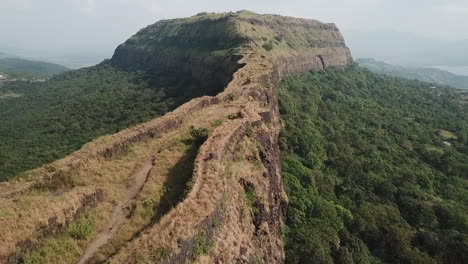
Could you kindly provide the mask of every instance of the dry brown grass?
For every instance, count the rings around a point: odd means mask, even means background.
[[[91,159],[81,164],[78,168],[61,173],[52,178],[40,179],[24,191],[10,197],[0,198],[0,210],[2,210],[2,223],[5,228],[0,230],[0,236],[5,243],[0,247],[0,253],[5,252],[4,256],[13,251],[16,243],[35,236],[35,230],[39,229],[41,225],[47,226],[47,220],[55,216],[60,216],[61,212],[79,208],[81,198],[97,189],[103,189],[106,195],[104,200],[98,204],[96,209],[105,217],[99,219],[96,226],[104,227],[110,216],[115,204],[124,199],[125,191],[130,184],[129,176],[139,168],[148,156],[155,155],[155,168],[135,203],[136,207],[132,218],[122,229],[109,247],[104,249],[100,256],[107,256],[151,222],[155,212],[148,209],[148,203],[159,204],[159,199],[164,192],[163,188],[171,169],[189,149],[186,143],[190,126],[200,126],[206,122],[209,124],[222,117],[226,118],[235,108],[228,106],[207,107],[205,112],[210,115],[186,116],[186,120],[178,130],[164,134],[160,139],[147,140],[131,145],[130,149],[123,154],[110,158]],[[56,171],[63,164],[68,164],[64,159],[29,173],[29,177],[32,178]],[[29,183],[23,179],[8,183],[13,188]],[[72,218],[73,213],[58,219],[63,223]],[[87,245],[87,241],[79,243],[82,251]],[[108,144],[109,141],[103,140],[103,144]],[[56,239],[69,239],[61,237]],[[161,153],[156,154],[160,149]]]

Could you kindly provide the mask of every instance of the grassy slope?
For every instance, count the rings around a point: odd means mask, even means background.
[[[460,94],[450,89],[428,89],[432,85],[415,81],[409,81],[377,75],[354,65],[342,70],[330,69],[324,72],[311,72],[299,77],[285,78],[280,89],[280,112],[285,126],[281,136],[283,177],[290,201],[287,218],[286,239],[287,263],[464,263],[468,258],[468,207],[467,163],[468,157],[468,125],[467,106],[460,104]],[[451,138],[452,147],[447,146],[442,142],[448,139],[439,131],[449,131],[458,138]]]

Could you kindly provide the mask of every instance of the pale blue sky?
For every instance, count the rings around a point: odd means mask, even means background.
[[[335,22],[342,30],[355,29],[366,31],[377,29],[389,29],[397,31],[413,33],[435,39],[468,39],[468,0],[278,0],[232,0],[228,1],[216,0],[195,0],[191,1],[173,0],[166,1],[154,0],[0,0],[0,45],[6,45],[24,49],[48,52],[93,52],[111,54],[115,47],[141,28],[163,18],[169,18],[189,16],[202,11],[234,11],[244,9],[252,10],[261,13],[273,13],[315,19],[325,22]]]

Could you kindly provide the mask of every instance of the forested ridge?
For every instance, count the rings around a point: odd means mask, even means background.
[[[415,81],[410,81],[374,74],[356,65],[352,65],[344,69],[332,69],[284,79],[280,88],[280,111],[283,127],[280,137],[283,177],[289,200],[285,231],[286,263],[468,263],[468,119],[466,95],[457,90],[449,88],[430,89],[431,84]]]

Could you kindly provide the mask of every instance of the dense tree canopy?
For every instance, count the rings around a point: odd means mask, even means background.
[[[197,82],[191,74],[183,71],[165,72],[158,74],[158,65],[153,66],[150,71],[139,70],[131,71],[116,67],[108,60],[96,66],[69,72],[56,76],[44,83],[20,82],[6,82],[0,89],[0,181],[8,179],[24,171],[58,159],[78,149],[84,144],[102,135],[114,133],[133,125],[144,122],[159,116],[193,98],[205,95],[215,95],[223,86],[223,82],[212,82],[212,86]]]
[[[431,89],[429,84],[377,75],[355,65],[342,69],[330,69],[320,72],[311,72],[298,77],[290,77],[283,80],[280,90],[280,111],[284,126],[280,138],[284,183],[290,200],[285,231],[287,263],[468,263],[468,108],[463,93],[449,88]]]
[[[143,82],[137,82],[137,75],[115,69],[107,65],[102,65],[97,67],[73,71],[53,78],[46,83],[14,82],[5,84],[0,91],[9,91],[22,96],[18,97],[0,99],[0,180],[5,180],[27,169],[33,168],[62,157],[67,154],[76,150],[85,143],[101,135],[117,132],[123,128],[148,120],[164,113],[173,106],[173,100],[165,96],[164,89],[151,89]]]

